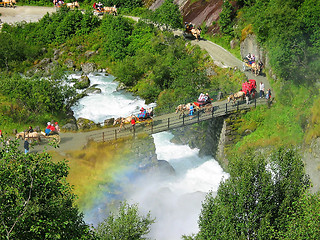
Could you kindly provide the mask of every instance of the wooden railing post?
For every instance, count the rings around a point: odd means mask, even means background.
[[[170,126],[170,118],[168,118],[168,122],[167,126],[168,124],[168,130]]]
[[[104,132],[102,132],[102,141],[105,142],[104,137]]]
[[[151,123],[151,134],[153,134],[153,120]]]
[[[239,101],[237,101],[237,111],[239,111]]]
[[[227,104],[226,102],[226,107],[225,112],[227,115],[228,109],[227,108]]]
[[[117,130],[115,128],[115,140],[117,140]]]
[[[200,111],[197,111],[197,116],[198,122],[199,124],[200,115]]]
[[[183,127],[184,125],[185,117],[184,113],[182,116],[183,118],[182,122],[183,120]]]
[[[255,101],[255,109],[256,107],[256,97],[254,103]]]

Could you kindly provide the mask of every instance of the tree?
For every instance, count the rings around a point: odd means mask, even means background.
[[[172,0],[165,0],[163,4],[157,9],[156,9],[152,18],[157,22],[164,25],[167,30],[169,26],[173,28],[181,28],[183,20],[182,19],[181,13],[180,13],[178,5],[174,4]]]
[[[130,205],[126,202],[121,202],[120,205],[119,210],[117,214],[111,212],[109,216],[103,222],[98,225],[97,231],[97,235],[100,239],[115,240],[132,239],[130,240],[144,239],[148,238],[142,237],[150,232],[150,225],[155,222],[151,217],[150,212],[145,216],[140,216],[138,212],[138,207],[136,204]]]
[[[38,154],[23,154],[18,148],[18,142],[12,141],[8,145],[3,139],[2,146],[0,150],[0,177],[1,181],[0,190],[0,239],[24,239],[28,240],[41,239],[92,239],[93,237],[88,225],[83,221],[83,216],[74,205],[75,195],[72,193],[70,185],[65,181],[68,174],[68,166],[66,162],[53,163],[50,155],[46,153]]]
[[[233,12],[233,8],[229,1],[230,0],[224,0],[221,13],[220,13],[218,22],[220,27],[221,32],[222,32],[229,35],[233,32],[233,24],[232,24],[234,16]]]
[[[208,194],[202,206],[202,210],[199,219],[199,232],[197,237],[201,239],[260,239],[273,238],[281,231],[286,231],[288,224],[288,219],[286,218],[293,206],[292,203],[298,200],[305,192],[309,185],[309,180],[304,172],[303,163],[298,155],[294,150],[282,148],[274,152],[270,159],[266,159],[262,156],[256,156],[251,152],[243,157],[237,157],[231,160],[229,165],[230,173],[230,178],[220,183],[216,198],[212,192]]]
[[[102,24],[102,30],[105,36],[104,51],[106,55],[111,57],[114,60],[119,60],[124,59],[127,54],[127,48],[130,43],[129,37],[132,33],[133,25],[130,20],[126,19],[122,17],[114,17],[108,15],[104,17]]]
[[[283,233],[283,239],[315,239],[313,240],[319,239],[320,233],[320,214],[319,216],[320,208],[320,193],[311,194],[307,193],[303,195],[299,201],[293,203],[294,205],[290,215],[288,215],[289,222],[287,231]]]

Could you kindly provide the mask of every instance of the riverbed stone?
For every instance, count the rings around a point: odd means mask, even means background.
[[[86,89],[84,93],[87,94],[99,94],[103,91],[99,88],[93,87],[88,87],[90,88]]]
[[[75,66],[75,64],[73,60],[71,59],[66,59],[64,63],[64,65],[68,68],[72,68],[72,70]]]
[[[80,89],[84,89],[89,87],[90,85],[90,80],[88,76],[84,75],[82,75],[74,85],[75,88]]]
[[[96,70],[96,64],[94,63],[89,62],[87,63],[81,64],[81,68],[84,73],[87,74],[93,72],[97,71]]]

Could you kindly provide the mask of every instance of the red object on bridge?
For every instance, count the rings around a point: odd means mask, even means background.
[[[242,86],[242,90],[245,94],[246,93],[248,89],[249,93],[252,93],[253,89],[256,89],[256,80],[252,79],[247,80],[249,81],[243,83]]]

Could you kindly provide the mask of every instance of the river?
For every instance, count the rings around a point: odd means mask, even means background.
[[[130,187],[121,190],[126,192],[121,193],[131,205],[137,203],[142,215],[150,211],[152,216],[157,220],[151,227],[150,238],[160,240],[169,240],[181,239],[181,235],[189,235],[198,231],[198,225],[197,223],[201,209],[201,204],[205,197],[205,194],[209,191],[217,191],[220,181],[224,179],[228,178],[228,174],[224,172],[216,160],[209,156],[205,157],[199,157],[199,149],[192,149],[186,145],[177,145],[170,142],[173,136],[170,132],[161,132],[153,135],[158,160],[166,160],[175,169],[175,175],[165,178],[158,178],[146,174],[140,177],[135,178],[134,182],[130,182]],[[72,108],[76,118],[82,117],[90,119],[96,122],[102,122],[106,119],[112,117],[127,116],[138,111],[140,107],[151,107],[156,105],[154,104],[146,105],[144,100],[129,93],[116,90],[118,85],[113,76],[106,76],[103,74],[90,74],[91,85],[97,84],[97,88],[101,88],[101,94],[92,94],[81,99],[77,105]],[[90,210],[84,211],[84,218],[87,223],[95,225],[101,220],[101,207],[106,199],[101,200],[97,199],[95,203]],[[69,77],[76,78],[80,77],[78,74],[74,74]]]

